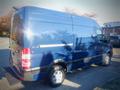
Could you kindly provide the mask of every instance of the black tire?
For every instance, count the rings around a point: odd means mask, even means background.
[[[62,66],[59,65],[54,65],[50,71],[50,75],[49,75],[49,84],[51,87],[59,87],[63,82],[65,78],[65,72]],[[61,77],[59,82],[56,80],[57,79],[57,75],[59,75],[58,77]],[[56,73],[57,75],[55,76]],[[58,74],[58,73],[60,73]],[[59,74],[60,74],[60,75]]]
[[[103,66],[107,66],[110,65],[111,61],[111,56],[108,54],[103,54],[102,59],[102,64]]]

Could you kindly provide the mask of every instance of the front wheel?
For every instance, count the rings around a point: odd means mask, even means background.
[[[102,61],[102,65],[106,66],[110,65],[111,61],[111,58],[109,54],[103,54]]]
[[[65,78],[65,72],[63,68],[61,68],[63,67],[59,65],[55,65],[54,67],[53,65],[51,72],[50,70],[49,82],[50,86],[55,87],[56,87],[60,86],[63,82]]]

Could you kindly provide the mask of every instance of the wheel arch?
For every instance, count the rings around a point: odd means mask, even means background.
[[[52,65],[59,65],[63,67],[66,73],[67,69],[67,66],[65,62],[63,60],[59,59],[60,60],[55,60]]]
[[[109,50],[105,52],[110,55],[111,58],[113,54],[112,49]]]

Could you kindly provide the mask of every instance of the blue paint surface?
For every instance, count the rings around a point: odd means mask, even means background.
[[[84,63],[84,58],[89,57],[95,56],[99,54],[103,53],[104,49],[105,48],[101,48],[99,40],[96,40],[96,38],[92,36],[97,36],[97,30],[101,28],[100,27],[97,23],[97,22],[90,18],[81,16],[73,15],[67,13],[59,12],[41,8],[27,6],[18,10],[15,15],[17,15],[20,19],[20,25],[18,25],[18,41],[19,45],[23,48],[30,48],[31,50],[31,68],[40,67],[44,67],[52,65],[55,60],[62,59],[65,64],[69,63],[72,65],[71,70],[79,68],[86,65],[86,63]],[[40,45],[61,45],[61,44],[65,46],[49,47],[41,48]],[[89,64],[95,62],[95,60],[90,60],[91,61],[87,63]],[[35,75],[34,79],[35,78],[40,77]],[[98,51],[100,53],[97,53],[97,49]],[[73,45],[68,45],[68,44],[72,44]],[[79,60],[77,63],[76,60]],[[39,75],[41,74],[36,74]]]
[[[0,52],[0,67],[7,67],[11,64],[9,64],[10,50],[8,49],[1,49]]]

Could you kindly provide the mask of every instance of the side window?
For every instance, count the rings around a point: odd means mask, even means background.
[[[93,40],[92,35],[93,37],[96,33],[95,34],[95,29],[91,27],[83,26],[74,26],[74,30],[75,40],[73,41],[75,41],[74,45],[76,50],[87,50],[91,42],[93,42]],[[77,47],[77,48],[76,49],[76,47]]]
[[[13,22],[12,31],[11,38],[15,43],[20,45],[21,43],[22,35],[22,31],[21,31],[23,27],[22,26],[22,21],[19,15],[17,14],[15,14],[14,17]]]

